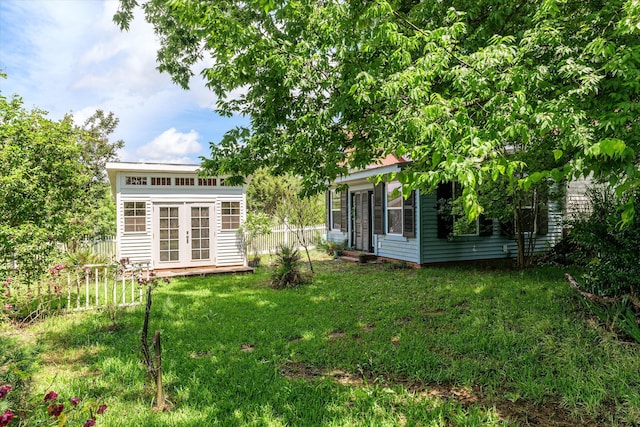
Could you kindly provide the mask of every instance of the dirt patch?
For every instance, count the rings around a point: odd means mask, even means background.
[[[243,352],[252,352],[255,350],[255,346],[251,344],[243,344],[240,346],[240,350]]]
[[[192,352],[189,357],[193,359],[199,359],[208,358],[212,356],[212,355],[211,351],[205,351],[203,352]]]
[[[280,369],[281,374],[287,378],[294,379],[301,379],[310,380],[318,378],[329,378],[339,384],[346,386],[360,386],[364,385],[364,381],[362,377],[339,369],[331,370],[323,370],[298,362],[289,362]]]
[[[455,401],[464,406],[478,405],[484,407],[495,407],[500,420],[513,422],[518,425],[540,427],[572,427],[578,425],[586,427],[600,427],[605,425],[593,420],[573,418],[570,412],[557,401],[550,400],[541,405],[521,399],[513,400],[484,396],[480,387],[461,387],[452,385],[440,384],[429,385],[399,377],[393,378],[385,377],[383,382],[389,386],[401,386],[418,398],[427,399],[437,399]],[[359,387],[379,381],[380,376],[366,373],[356,375],[339,369],[333,370],[316,368],[300,362],[291,362],[286,364],[280,369],[280,373],[287,378],[292,379],[314,380],[320,378],[328,378],[341,385]]]
[[[328,336],[329,338],[334,340],[346,338],[346,333],[342,330],[335,330],[331,332],[330,332]]]
[[[369,332],[373,331],[376,327],[376,325],[372,323],[370,323],[362,326],[362,330],[365,332]]]
[[[299,335],[294,335],[296,336],[292,336],[287,339],[288,342],[297,342],[302,340],[303,338],[303,337]]]
[[[398,324],[407,324],[411,322],[412,322],[413,318],[412,316],[403,316],[405,317],[396,318],[395,321]]]

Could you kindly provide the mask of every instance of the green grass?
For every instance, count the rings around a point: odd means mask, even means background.
[[[110,405],[98,426],[307,426],[527,425],[627,425],[640,422],[640,346],[619,340],[588,317],[558,268],[540,268],[524,271],[493,271],[464,267],[398,270],[382,265],[363,266],[325,260],[316,263],[317,273],[311,286],[275,291],[268,286],[269,269],[261,266],[254,275],[177,279],[155,290],[150,329],[162,331],[165,389],[174,408],[166,413],[151,412],[154,390],[140,362],[139,345],[143,307],[120,310],[114,323],[107,313],[80,312],[60,318],[50,318],[26,330],[6,332],[2,338],[0,382],[15,380],[15,363],[24,364],[25,379],[9,395],[21,418],[15,425],[38,425],[32,410],[47,390],[53,389],[66,397],[78,396]]]

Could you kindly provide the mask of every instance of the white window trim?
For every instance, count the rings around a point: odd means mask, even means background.
[[[385,210],[386,228],[385,226],[386,235],[393,236],[399,236],[404,237],[403,235],[404,229],[402,195],[402,185],[397,181],[393,181],[388,183],[385,189]],[[399,196],[401,200],[401,203],[399,207],[390,207],[389,200],[389,187],[393,184],[394,188],[397,183],[399,191]],[[400,211],[400,232],[390,232],[389,230],[391,223],[389,219],[389,211]]]
[[[122,206],[123,212],[122,210],[123,216],[123,234],[131,235],[134,234],[146,234],[148,226],[147,221],[147,203],[144,201],[124,201]],[[144,218],[144,230],[126,231],[126,218]],[[126,210],[127,210],[126,206],[129,202],[134,204],[134,213],[137,209],[136,204],[142,204],[144,207],[144,216],[126,216]]]

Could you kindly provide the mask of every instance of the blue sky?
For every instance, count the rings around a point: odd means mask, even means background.
[[[235,126],[248,123],[247,119],[239,117],[225,118],[215,114],[215,95],[207,89],[198,74],[193,80],[189,91],[185,91],[171,82],[169,75],[159,73],[155,68],[155,59],[158,43],[150,25],[145,22],[140,10],[128,32],[121,32],[111,19],[118,6],[117,0],[0,0],[0,70],[7,74],[7,79],[0,79],[0,89],[5,97],[16,94],[22,97],[27,108],[38,107],[47,111],[52,119],[58,119],[71,112],[79,125],[98,109],[112,112],[121,120],[112,138],[125,140],[125,147],[119,154],[121,161],[135,161],[181,163],[199,163],[199,156],[209,156],[209,142],[218,142],[224,133]]]

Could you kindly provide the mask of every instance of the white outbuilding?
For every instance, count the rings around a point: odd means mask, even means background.
[[[226,186],[223,178],[198,176],[199,165],[135,163],[113,162],[106,165],[117,212],[116,258],[127,258],[134,264],[149,263],[152,270],[198,267],[220,267],[247,266],[238,229],[246,218],[246,186]]]

